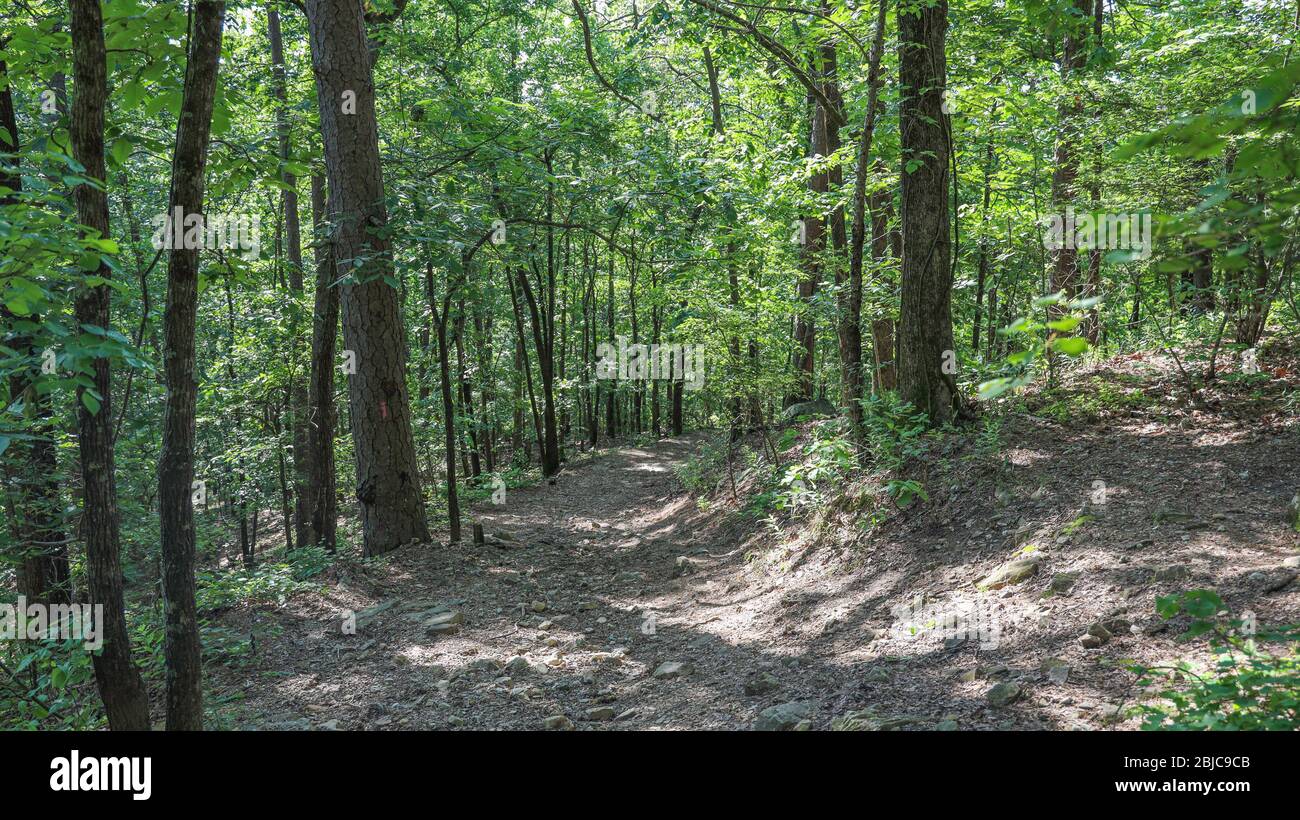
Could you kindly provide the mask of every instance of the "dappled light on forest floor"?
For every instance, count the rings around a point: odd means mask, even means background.
[[[1067,428],[1013,415],[1003,435],[1017,446],[964,459],[962,444],[930,468],[931,500],[849,538],[849,549],[827,549],[792,517],[779,533],[738,507],[702,505],[675,485],[674,471],[713,437],[704,433],[649,448],[610,449],[536,487],[511,491],[503,508],[484,503],[472,513],[504,541],[498,545],[415,546],[364,570],[367,591],[341,583],[354,610],[396,601],[350,636],[338,631],[344,611],[309,595],[268,616],[280,624],[278,636],[261,640],[259,667],[303,671],[266,682],[246,676],[219,685],[242,688],[239,725],[260,725],[268,714],[344,728],[540,728],[560,714],[579,728],[748,728],[768,706],[810,704],[814,729],[863,710],[898,728],[1089,728],[1129,725],[1114,710],[1139,695],[1116,657],[1156,660],[1184,652],[1154,612],[1154,596],[1193,583],[1213,584],[1237,606],[1249,605],[1264,619],[1296,616],[1296,594],[1260,595],[1257,580],[1295,547],[1276,509],[1300,450],[1293,437],[1238,441],[1208,428],[1198,437],[1153,419],[1170,444],[1149,456],[1150,437],[1129,426]],[[998,622],[995,642],[975,634],[954,640],[933,622],[977,606]],[[1019,555],[1034,556],[1036,571],[1024,581],[982,592],[980,580]],[[1100,621],[1124,627],[1100,650],[1081,647],[1079,637]],[[1260,469],[1273,464],[1269,480],[1224,485],[1223,470]],[[456,610],[464,620],[444,633],[428,627],[441,607]],[[1015,469],[996,482],[973,478],[1010,461]],[[1206,462],[1199,438],[1217,434],[1214,461]],[[1096,504],[1094,481],[1105,481],[1104,503]],[[630,472],[645,477],[629,483],[611,477]],[[730,499],[723,480],[716,500]]]

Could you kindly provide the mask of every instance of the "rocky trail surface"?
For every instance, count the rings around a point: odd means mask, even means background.
[[[1118,660],[1169,661],[1192,651],[1155,612],[1155,597],[1195,586],[1214,586],[1236,613],[1249,608],[1261,619],[1295,621],[1300,615],[1295,534],[1283,510],[1299,483],[1300,445],[1290,425],[1221,415],[1155,415],[1145,410],[1121,413],[1078,429],[1025,414],[1008,424],[996,457],[980,456],[973,437],[948,443],[943,468],[926,477],[931,499],[865,533],[849,512],[824,511],[816,526],[777,526],[722,503],[703,504],[681,490],[673,472],[705,442],[704,434],[606,450],[565,469],[555,482],[509,492],[506,505],[475,508],[489,542],[408,547],[378,562],[340,562],[321,593],[297,594],[282,604],[223,614],[222,625],[257,635],[257,653],[243,669],[209,664],[210,686],[237,728],[286,729],[1003,729],[1135,727],[1116,712],[1135,697],[1134,678]],[[964,636],[932,628],[955,612],[979,616],[998,630]]]

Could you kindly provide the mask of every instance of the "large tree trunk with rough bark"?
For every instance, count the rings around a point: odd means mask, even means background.
[[[361,506],[364,555],[380,555],[406,544],[429,540],[413,437],[406,372],[407,354],[387,226],[388,219],[379,151],[372,68],[362,4],[356,0],[309,0],[306,6],[320,110],[320,124],[329,185],[335,259],[339,276],[345,277],[341,297],[344,344],[355,355],[356,371],[349,379],[350,420],[357,463],[356,496]]]
[[[112,385],[108,358],[96,358],[91,362],[93,390],[80,385],[77,390],[78,441],[83,483],[88,603],[103,606],[103,621],[99,624],[104,650],[93,658],[94,672],[111,730],[149,730],[149,699],[141,676],[132,661],[124,610],[123,582],[120,561],[119,520],[112,435]],[[104,121],[107,92],[107,67],[100,0],[71,0],[71,21],[75,90],[71,121],[71,137],[74,158],[83,166],[89,179],[105,180]],[[110,236],[107,195],[103,189],[84,183],[74,190],[78,220],[96,239]],[[74,311],[79,323],[105,329],[110,327],[110,288],[105,284],[79,290]],[[95,276],[110,279],[111,269],[102,260]]]
[[[953,419],[958,399],[954,374],[944,373],[944,362],[954,349],[951,315],[952,270],[950,266],[949,161],[951,150],[946,114],[940,108],[946,81],[945,42],[947,23],[947,0],[938,0],[931,5],[899,11],[901,104],[900,119],[903,170],[901,183],[902,259],[900,320],[897,327],[899,389],[901,398],[927,414],[935,426]]]

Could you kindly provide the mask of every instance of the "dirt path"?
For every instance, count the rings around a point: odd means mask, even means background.
[[[343,562],[323,594],[299,594],[279,608],[229,614],[222,623],[259,634],[252,671],[208,665],[218,697],[238,716],[233,725],[253,728],[746,729],[761,719],[828,729],[833,719],[856,712],[861,726],[877,728],[1101,728],[1131,692],[1133,676],[1112,662],[1123,657],[1165,661],[1188,652],[1154,614],[1155,597],[1195,586],[1215,586],[1236,612],[1251,607],[1264,620],[1296,620],[1300,610],[1295,574],[1297,539],[1282,520],[1286,500],[1300,483],[1300,443],[1289,423],[1206,415],[1190,426],[1148,407],[1080,427],[1021,416],[1003,431],[1004,444],[992,458],[979,455],[975,435],[950,443],[926,481],[932,499],[865,535],[853,514],[822,511],[816,549],[804,526],[777,530],[720,502],[708,510],[679,490],[672,471],[704,441],[698,435],[605,452],[564,471],[554,483],[509,492],[504,507],[484,506],[473,511],[499,545],[407,548],[379,563]],[[927,618],[979,600],[1002,626],[994,646],[899,629],[898,605],[922,605]],[[1038,561],[1033,575],[1001,590],[977,594],[976,583],[1008,561],[1030,554]],[[1098,649],[1081,646],[1080,637],[1099,621],[1114,627],[1114,639]],[[1013,704],[991,704],[988,693],[1001,682],[1015,689]],[[357,612],[356,634],[343,634],[348,612]],[[1088,503],[1104,484],[1104,510]]]
[[[756,647],[735,647],[700,627],[720,619],[707,594],[716,583],[695,584],[672,576],[702,564],[737,559],[737,546],[711,547],[692,539],[693,502],[677,490],[672,469],[693,450],[693,438],[660,441],[653,450],[621,447],[561,473],[555,484],[509,491],[505,506],[475,509],[494,544],[405,549],[383,564],[342,579],[322,597],[298,596],[276,615],[278,636],[263,640],[263,666],[273,683],[245,682],[238,709],[262,728],[305,728],[335,721],[337,728],[543,728],[548,717],[562,714],[581,727],[658,728],[732,727],[753,711],[734,677],[749,668],[780,666]],[[357,611],[356,635],[342,634],[347,611]],[[431,622],[454,620],[463,622],[429,628]]]

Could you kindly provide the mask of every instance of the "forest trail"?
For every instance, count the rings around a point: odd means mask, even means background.
[[[555,483],[509,491],[504,506],[482,505],[473,511],[488,533],[488,544],[405,548],[387,560],[382,572],[351,564],[357,575],[341,577],[325,597],[295,596],[288,620],[277,614],[278,636],[262,640],[260,668],[293,671],[237,686],[242,713],[263,716],[240,728],[417,728],[538,729],[557,714],[583,728],[728,728],[750,719],[757,700],[742,693],[745,671],[780,671],[787,662],[756,645],[758,625],[744,628],[751,605],[713,600],[739,587],[719,580],[743,565],[742,548],[701,541],[696,525],[703,514],[677,484],[673,473],[703,436],[697,434],[659,441],[652,448],[622,447],[603,451],[561,472]],[[357,634],[345,635],[341,626],[348,610],[357,611]]]
[[[506,505],[475,508],[491,543],[406,548],[374,564],[340,560],[323,594],[296,594],[284,606],[227,613],[221,624],[257,634],[252,673],[208,663],[216,701],[229,705],[236,728],[743,729],[757,725],[822,729],[845,723],[861,728],[1101,728],[1113,726],[1114,707],[1132,699],[1133,676],[1117,660],[1168,661],[1196,650],[1174,640],[1181,627],[1155,616],[1155,597],[1194,587],[1213,586],[1236,614],[1248,608],[1269,622],[1300,616],[1295,534],[1284,523],[1285,502],[1300,483],[1300,443],[1282,415],[1177,411],[1168,380],[1131,393],[1132,406],[1075,426],[1024,414],[1009,421],[995,456],[979,455],[977,434],[949,439],[925,472],[931,500],[864,535],[849,512],[822,509],[819,523],[802,522],[780,530],[727,504],[728,490],[706,505],[681,490],[673,471],[704,444],[706,433],[602,451],[566,468],[553,483],[508,492]],[[921,625],[979,601],[1001,626],[993,643],[901,628],[898,606],[922,604]],[[1003,588],[977,594],[979,580],[1025,557],[1035,563],[1032,574]],[[1079,383],[1137,384],[1130,372],[1101,370]],[[1112,635],[1100,648],[1081,644],[1090,625],[1107,624]],[[357,634],[343,634],[347,612],[357,612]],[[1134,361],[1147,379],[1168,369]],[[1091,502],[1101,481],[1105,506]]]

